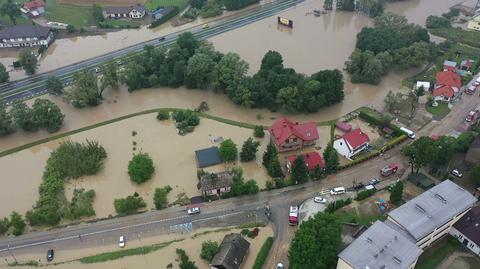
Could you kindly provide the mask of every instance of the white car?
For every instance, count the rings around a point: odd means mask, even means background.
[[[456,176],[457,177],[462,177],[463,175],[459,170],[455,169],[453,170],[452,171],[452,175]]]
[[[326,203],[326,199],[320,196],[316,196],[315,198],[314,196],[314,202],[317,203],[324,204]]]
[[[346,192],[344,187],[338,187],[331,189],[330,192],[331,195],[337,195],[344,194]]]
[[[278,263],[276,267],[276,269],[284,269],[285,268],[283,264],[282,263]]]
[[[199,214],[200,212],[200,208],[196,207],[192,208],[191,208],[187,210],[188,215],[192,215]]]
[[[125,235],[124,237],[123,235],[119,237],[119,247],[121,248],[125,247],[126,243],[126,240]]]

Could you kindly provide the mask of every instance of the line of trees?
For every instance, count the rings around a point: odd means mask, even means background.
[[[143,52],[135,56],[128,62],[122,75],[122,81],[127,85],[129,92],[147,87],[162,86],[178,87],[184,85],[188,88],[210,89],[225,93],[234,103],[248,107],[267,108],[273,111],[281,109],[291,112],[316,112],[322,107],[334,104],[343,100],[344,96],[343,89],[344,85],[342,73],[338,70],[326,70],[316,73],[309,77],[302,74],[296,73],[294,69],[284,67],[282,56],[276,51],[268,51],[263,58],[260,70],[252,77],[246,76],[249,65],[236,54],[232,53],[223,54],[215,50],[213,46],[209,43],[199,41],[189,32],[180,35],[173,47],[169,51],[162,47],[146,46]]]

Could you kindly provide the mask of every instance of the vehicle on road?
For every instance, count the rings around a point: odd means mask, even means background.
[[[205,29],[209,28],[209,26],[206,22],[206,24],[203,24],[202,28]]]
[[[379,183],[380,181],[380,180],[376,178],[373,178],[368,181],[368,185],[375,185]]]
[[[472,122],[476,120],[478,116],[478,113],[475,111],[470,111],[467,115],[465,119],[466,122]]]
[[[126,243],[126,240],[125,235],[124,237],[123,235],[119,237],[119,247],[121,248],[125,247]]]
[[[462,177],[463,175],[458,169],[454,169],[453,171],[452,169],[452,175],[456,176],[457,177]]]
[[[337,187],[330,190],[330,192],[331,195],[337,195],[344,194],[345,192],[345,188],[343,187]]]
[[[474,85],[472,85],[465,90],[466,93],[471,95],[475,93],[477,87]]]
[[[376,189],[374,185],[366,185],[365,188],[366,191],[372,191],[370,190],[376,191]]]
[[[165,37],[161,37],[160,36],[159,41],[164,41],[166,38]]]
[[[354,183],[353,188],[353,189],[357,191],[362,189],[366,186],[361,182],[357,183]]]
[[[324,204],[326,203],[326,199],[320,196],[315,196],[314,198],[314,202],[317,203]]]
[[[188,215],[192,215],[199,214],[200,212],[200,208],[196,207],[194,207],[189,209],[188,208],[187,213]]]
[[[49,249],[47,252],[47,257],[46,257],[48,262],[53,261],[54,257],[54,251],[53,249]]]
[[[285,268],[283,264],[282,263],[278,263],[276,266],[276,269],[284,269]]]
[[[380,172],[382,176],[386,177],[391,175],[397,172],[398,168],[398,165],[395,163],[391,163],[380,170]]]
[[[298,206],[290,206],[289,211],[289,224],[293,226],[296,225],[298,225]]]
[[[400,130],[407,134],[408,137],[412,139],[415,139],[416,136],[414,132],[404,127],[401,127]]]

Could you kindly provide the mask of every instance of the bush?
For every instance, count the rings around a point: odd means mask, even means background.
[[[225,6],[228,11],[237,10],[252,4],[258,3],[260,1],[258,0],[225,0]]]
[[[448,19],[441,17],[431,15],[427,17],[426,22],[426,27],[429,28],[446,28],[451,27],[451,23],[450,23],[449,19]]]
[[[176,252],[180,259],[180,261],[179,265],[180,269],[198,269],[198,268],[195,264],[195,262],[189,260],[189,258],[185,251],[181,249],[176,249]]]
[[[200,15],[202,18],[206,18],[218,16],[222,14],[223,12],[222,8],[222,4],[220,1],[214,0],[213,1],[211,0],[204,4],[200,11]]]
[[[95,196],[95,191],[93,190],[86,191],[82,188],[83,189],[74,189],[73,196],[69,209],[69,213],[66,217],[70,219],[78,219],[82,217],[94,216],[95,212],[93,207],[93,203]]]
[[[13,228],[13,235],[18,236],[22,234],[23,234],[24,230],[26,225],[24,220],[23,219],[22,215],[14,211],[11,214],[10,223]]]
[[[153,161],[148,154],[144,153],[140,153],[134,155],[132,159],[128,165],[128,173],[132,181],[138,184],[140,184],[146,181],[151,178],[155,170],[154,166]]]
[[[75,28],[74,26],[69,24],[70,25],[67,25],[66,29],[68,33],[74,33],[76,29]]]
[[[258,125],[254,127],[254,137],[258,138],[262,138],[266,135],[265,134],[263,127],[264,126]]]
[[[179,134],[183,135],[185,134],[193,131],[195,126],[199,124],[200,120],[199,116],[197,114],[190,110],[178,110],[180,111],[175,111],[172,115],[173,121],[174,119],[176,123],[176,127],[177,127],[179,131]]]
[[[182,17],[189,19],[193,19],[192,20],[196,19],[199,14],[199,10],[195,8],[191,7],[193,8],[190,8],[187,12],[182,15]]]
[[[165,15],[159,19],[152,22],[148,28],[153,28],[158,26],[169,20],[174,17],[179,13],[179,8],[177,7],[173,7],[173,10],[169,13],[166,15]]]
[[[373,190],[368,190],[360,191],[357,195],[356,200],[361,201],[359,200],[363,200],[371,196],[375,193],[375,189],[371,189]]]
[[[168,185],[162,188],[157,188],[155,189],[154,198],[154,202],[156,209],[161,209],[167,207],[168,203],[167,197],[168,193],[173,189]]]
[[[326,213],[333,213],[337,210],[347,205],[351,204],[352,200],[351,198],[348,198],[344,200],[337,200],[333,202],[328,204],[326,209],[325,210]]]
[[[252,269],[262,269],[264,264],[265,264],[267,258],[270,250],[273,244],[273,238],[269,236],[263,244],[259,252],[258,253],[253,266]]]
[[[225,162],[232,162],[236,160],[237,158],[238,152],[236,144],[230,139],[228,139],[223,141],[220,145],[219,152],[220,158]]]
[[[8,219],[8,218],[5,217],[2,221],[0,218],[0,235],[2,235],[6,233],[10,226],[10,223]]]
[[[126,215],[135,213],[140,209],[146,207],[146,203],[144,201],[142,197],[141,197],[136,193],[132,196],[128,196],[125,198],[115,199],[114,202],[114,206],[117,213],[118,214],[122,215]]]
[[[219,246],[218,242],[208,240],[203,242],[202,245],[200,256],[203,259],[209,262],[211,262],[216,253],[218,252]]]
[[[169,112],[167,111],[159,111],[156,118],[161,121],[166,120],[168,120],[170,116],[169,117]]]

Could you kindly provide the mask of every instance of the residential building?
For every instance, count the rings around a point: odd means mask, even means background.
[[[146,10],[144,6],[140,4],[135,4],[137,5],[126,6],[106,7],[104,10],[104,17],[117,19],[118,18],[124,18],[137,19],[142,18],[146,15]]]
[[[170,7],[166,7],[164,8],[160,8],[155,10],[151,12],[151,15],[154,20],[158,20],[160,19],[174,10],[174,8]]]
[[[475,16],[468,22],[467,26],[467,29],[472,30],[480,31],[480,14],[479,14]]]
[[[233,174],[227,170],[223,172],[215,173],[206,173],[200,176],[200,188],[202,195],[207,196],[218,196],[226,192],[230,192],[233,181]]]
[[[213,146],[213,147],[203,149],[195,151],[195,154],[198,168],[202,168],[222,163],[222,159],[220,157],[218,147]]]
[[[393,228],[391,224],[377,221],[373,225],[364,232],[345,249],[338,255],[339,258],[336,269],[378,269],[382,268],[387,269],[413,269],[422,251],[418,246],[405,235]]]
[[[250,244],[248,241],[243,238],[241,234],[236,233],[232,233],[225,236],[221,244],[217,253],[212,260],[210,265],[210,269],[239,269],[242,263],[248,252]]]
[[[21,12],[29,17],[37,17],[43,15],[45,12],[45,4],[43,0],[34,0],[27,2],[22,6],[24,7],[20,8]]]
[[[470,70],[475,62],[474,60],[470,59],[466,60],[461,61],[460,68],[462,70],[466,71],[470,71]]]
[[[356,128],[351,131],[346,133],[340,138],[334,141],[333,146],[338,153],[348,159],[352,159],[353,157],[367,148],[368,148],[370,140],[367,134],[363,132],[360,128]]]
[[[305,154],[299,155],[302,156],[304,160],[309,172],[314,171],[318,165],[323,170],[326,166],[325,161],[319,153],[315,151],[311,152],[309,152]],[[286,158],[286,166],[288,171],[290,171],[293,165],[298,156],[296,155],[292,155]]]
[[[480,206],[478,206],[473,208],[468,212],[458,221],[454,224],[449,233],[454,236],[458,240],[466,247],[474,253],[480,257]]]
[[[40,26],[36,25],[14,25],[16,26],[9,27],[1,31],[0,32],[0,48],[13,47],[21,47],[48,46],[54,40],[54,36],[50,28]]]
[[[457,70],[457,63],[453,61],[445,60],[443,64],[443,71],[449,71],[456,72]]]
[[[286,118],[281,118],[275,122],[269,130],[271,141],[276,147],[279,152],[283,152],[302,148],[308,146],[314,146],[319,137],[318,132],[315,122],[314,124],[313,122],[300,124],[297,122],[294,123]]]
[[[410,236],[411,236],[418,247],[425,249],[442,236],[448,233],[453,225],[471,209],[477,200],[474,196],[467,191],[448,179],[421,194],[388,214],[388,220],[396,224]]]
[[[461,79],[459,75],[454,72],[450,71],[444,71],[437,73],[436,78],[435,87],[432,94],[436,101],[444,101],[449,102],[455,95],[459,93],[462,85]]]

